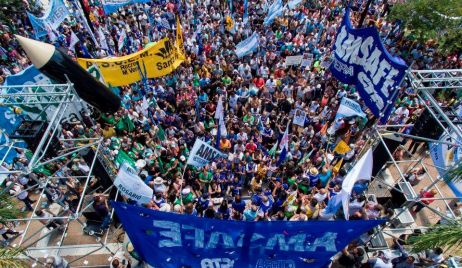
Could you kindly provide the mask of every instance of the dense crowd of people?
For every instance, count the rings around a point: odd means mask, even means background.
[[[354,86],[338,83],[327,68],[335,35],[344,13],[346,1],[305,0],[294,9],[288,9],[267,28],[263,24],[267,1],[248,0],[248,23],[243,21],[243,1],[232,1],[232,10],[227,1],[153,1],[147,4],[135,4],[121,8],[114,14],[104,14],[99,1],[89,1],[87,8],[93,29],[104,34],[109,47],[105,49],[94,43],[88,31],[79,20],[71,16],[51,35],[45,37],[46,41],[68,50],[71,56],[97,58],[126,55],[142,49],[147,44],[163,37],[175,38],[175,18],[179,15],[183,29],[186,60],[171,75],[113,89],[122,98],[122,108],[114,114],[102,114],[93,120],[84,120],[62,125],[61,139],[104,137],[102,152],[119,167],[121,155],[133,163],[141,178],[154,192],[152,200],[144,206],[150,209],[188,214],[202,217],[250,221],[288,220],[293,221],[332,220],[340,216],[326,209],[329,200],[340,192],[343,179],[370,136],[369,130],[377,121],[364,104]],[[71,212],[76,212],[90,166],[80,155],[72,155],[50,163],[26,176],[9,175],[7,181],[10,191],[32,211],[34,201],[29,198],[33,190],[47,186],[45,192],[48,203],[58,203]],[[399,21],[388,21],[386,16],[393,1],[374,1],[366,22],[377,27],[390,54],[402,57],[413,69],[462,68],[462,55],[440,55],[436,43],[420,44],[408,38]],[[0,37],[2,56],[0,62],[2,79],[27,67],[30,63],[12,34],[34,37],[33,29],[25,14],[13,14],[15,25],[3,25]],[[221,137],[218,148],[228,156],[201,168],[186,166],[189,151],[197,138],[214,146],[217,142],[217,122],[215,114],[220,97],[223,101],[227,134]],[[368,181],[359,181],[354,188],[350,205],[350,219],[377,219],[389,216],[394,212],[365,198]],[[405,80],[389,122],[394,125],[412,123],[422,111],[424,106]],[[342,97],[347,97],[360,103],[368,117],[335,118]],[[235,45],[255,32],[260,34],[260,46],[253,54],[238,59],[234,53]],[[96,194],[93,207],[103,220],[102,229],[109,227],[109,208],[106,195]],[[313,61],[307,66],[284,66],[285,56],[313,54]],[[34,212],[48,228],[57,228],[66,221],[51,220],[52,214],[44,208]],[[282,136],[289,125],[289,151],[284,162],[279,164],[280,149],[278,143]],[[436,97],[443,106],[456,105],[458,97],[454,91],[436,92]],[[31,156],[30,151],[17,149],[19,155],[12,164],[16,169],[26,166]],[[414,170],[405,175],[412,185],[417,185],[423,174],[423,170]],[[291,124],[296,110],[303,110],[307,116],[303,125]],[[341,139],[352,149],[343,154],[335,153],[334,148]],[[225,18],[232,14],[235,19],[235,31],[228,31]],[[89,184],[91,190],[102,192],[98,178],[92,177]],[[73,49],[69,47],[72,32],[76,34],[80,40]],[[65,139],[61,144],[61,149],[71,148],[78,144]],[[117,44],[122,30],[127,33],[125,44]],[[393,153],[397,158],[404,157],[404,146]],[[357,25],[359,12],[352,12],[351,23]],[[362,1],[353,1],[353,10],[361,10]],[[408,151],[415,154],[420,144],[412,143]],[[412,127],[404,127],[400,131],[409,133]],[[165,27],[165,19],[171,28]]]

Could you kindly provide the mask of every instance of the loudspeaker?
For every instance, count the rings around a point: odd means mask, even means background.
[[[385,148],[383,143],[379,142],[378,146],[374,149],[373,154],[373,165],[372,176],[376,176],[377,174],[381,169],[384,164],[391,159]],[[383,139],[389,151],[392,153],[396,150],[401,143],[403,139],[403,138],[394,135],[391,135],[383,137]]]
[[[438,140],[444,130],[433,116],[428,110],[426,107],[425,109],[419,117],[414,124],[414,126],[411,132],[411,135],[423,137],[431,139],[434,139]]]

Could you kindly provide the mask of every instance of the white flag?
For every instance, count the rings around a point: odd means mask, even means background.
[[[109,49],[106,38],[101,28],[102,27],[100,27],[97,32],[100,43],[100,45],[102,49],[107,50]]]
[[[126,37],[127,37],[125,29],[123,29],[118,39],[118,47],[119,51],[122,50],[123,47],[125,42]]]
[[[148,116],[148,112],[149,104],[145,96],[144,95],[141,105],[142,112],[144,116]]]
[[[220,157],[226,157],[226,155],[221,152],[200,139],[196,139],[196,140],[188,158],[187,163],[188,164],[197,167],[202,167]]]
[[[218,101],[214,117],[216,119],[220,119],[220,116],[222,116],[224,112],[223,101],[222,96],[220,96]]]
[[[226,136],[228,135],[225,123],[224,122],[223,113],[222,113],[219,118],[219,123],[218,125],[221,136]]]
[[[75,45],[80,41],[79,39],[73,31],[71,31],[71,33],[69,45],[69,49],[74,50]]]
[[[372,149],[370,148],[357,162],[354,166],[348,173],[345,178],[342,184],[342,189],[340,194],[342,195],[342,201],[344,213],[347,220],[349,219],[349,201],[352,190],[355,183],[359,180],[370,180],[372,175],[373,159],[372,153]]]
[[[123,195],[135,201],[139,204],[144,204],[150,202],[153,195],[153,189],[146,185],[136,173],[136,171],[126,163],[123,163],[120,169],[114,182],[114,184],[121,193]]]

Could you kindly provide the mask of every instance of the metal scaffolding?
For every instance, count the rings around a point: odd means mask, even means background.
[[[32,261],[32,268],[38,264],[43,264],[42,260],[48,256],[59,255],[62,250],[70,249],[74,250],[83,249],[92,249],[84,251],[81,255],[69,262],[71,265],[77,261],[100,250],[105,250],[106,254],[115,255],[115,249],[108,246],[108,231],[103,238],[95,236],[95,244],[85,244],[67,245],[65,239],[68,234],[70,224],[77,223],[82,229],[86,227],[82,214],[91,207],[93,200],[88,204],[84,204],[85,196],[90,194],[88,187],[90,181],[93,176],[93,169],[97,159],[104,160],[105,158],[102,151],[102,137],[88,138],[65,139],[60,137],[61,129],[61,122],[70,115],[70,106],[76,111],[86,108],[76,93],[72,84],[62,84],[31,86],[6,86],[0,87],[0,98],[2,106],[15,107],[40,107],[41,113],[30,119],[42,118],[46,115],[48,125],[26,167],[17,168],[0,169],[0,176],[13,174],[23,176],[28,175],[35,170],[64,157],[74,155],[82,156],[90,150],[94,150],[94,156],[89,164],[90,170],[86,176],[73,176],[84,180],[83,189],[75,212],[70,211],[68,206],[61,202],[57,201],[56,214],[51,217],[40,218],[35,214],[45,193],[49,193],[48,185],[52,179],[67,179],[56,174],[56,172],[42,181],[33,176],[29,176],[34,179],[36,184],[28,189],[41,190],[36,203],[29,217],[8,220],[13,223],[25,223],[25,228],[19,238],[19,242],[10,246],[25,248],[23,254]],[[60,220],[64,222],[59,228],[47,229],[45,224],[32,231],[33,222],[41,220]],[[7,147],[6,155],[0,161],[0,166],[6,166],[5,160],[21,141],[12,139],[1,145],[0,149]],[[58,154],[50,157],[48,153],[52,143],[57,141],[75,144],[58,152]],[[60,233],[60,237],[55,245],[49,245],[50,236]],[[110,166],[111,162],[106,160],[103,166],[111,170],[111,175],[113,175],[114,166]],[[113,187],[109,187],[104,193],[111,191]]]
[[[428,152],[415,157],[412,153],[405,151],[410,158],[406,160],[397,161],[394,157],[393,153],[384,141],[384,137],[390,136],[399,137],[412,140],[419,142],[430,142],[434,144],[444,144],[460,148],[462,145],[462,130],[459,125],[461,120],[455,111],[448,107],[444,107],[433,97],[436,90],[462,90],[462,69],[456,70],[413,70],[407,73],[407,80],[421,102],[443,130],[443,133],[450,135],[457,135],[457,138],[449,141],[436,140],[423,137],[406,134],[399,132],[399,128],[412,125],[380,125],[375,127],[375,134],[372,138],[372,146],[375,147],[382,144],[391,160],[386,163],[375,178],[374,183],[380,187],[370,187],[368,193],[373,196],[383,187],[390,191],[395,191],[403,194],[406,199],[406,201],[402,208],[398,210],[385,225],[380,228],[376,228],[374,235],[371,236],[370,241],[375,240],[380,240],[386,244],[385,236],[397,238],[401,234],[409,234],[417,229],[424,231],[429,228],[429,224],[418,226],[412,223],[409,227],[401,228],[392,227],[403,215],[408,214],[410,209],[417,203],[421,203],[435,215],[440,219],[450,222],[456,222],[456,216],[450,204],[451,201],[456,201],[462,198],[462,196],[447,196],[441,189],[439,183],[443,181],[444,174],[440,174],[436,177],[432,176],[428,170],[437,168],[446,172],[455,167],[438,167],[426,162],[429,157]],[[421,167],[424,171],[429,184],[421,190],[427,191],[434,188],[438,194],[436,198],[422,198],[405,179],[405,174],[417,167]],[[435,208],[422,202],[426,200],[442,200],[446,209],[446,214],[439,207]],[[390,181],[390,168],[395,169],[400,177],[394,178]]]

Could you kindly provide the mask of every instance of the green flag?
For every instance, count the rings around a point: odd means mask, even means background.
[[[277,150],[278,140],[273,146],[268,153],[272,158],[275,156]]]
[[[131,167],[136,168],[135,166],[135,162],[127,153],[120,149],[116,157],[115,161],[120,165],[122,165],[124,162],[130,165]]]
[[[165,136],[165,132],[164,130],[160,124],[157,125],[159,129],[157,133],[157,137],[162,141],[163,141],[167,138]]]
[[[133,122],[128,115],[125,115],[124,118],[124,122],[126,126],[126,129],[130,132],[132,132],[135,128],[135,126]]]
[[[306,153],[304,157],[299,161],[298,165],[302,165],[306,160],[308,160],[311,155],[313,151],[312,149],[309,153]]]

